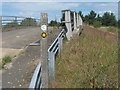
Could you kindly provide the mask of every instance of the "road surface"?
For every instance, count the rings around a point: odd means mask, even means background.
[[[14,30],[6,32],[2,32],[2,48],[9,48],[20,49],[28,45],[30,45],[28,44],[34,41],[39,39],[40,37],[40,28],[38,27],[35,28],[23,29]]]
[[[28,88],[30,83],[30,81],[32,77],[34,70],[40,61],[40,46],[29,46],[25,51],[16,58],[10,63],[8,64],[8,68],[5,70],[3,70],[2,75],[2,85],[3,83],[2,87],[5,88]],[[2,43],[6,46],[3,47],[6,48],[15,48],[15,49],[19,48],[19,49],[26,46],[27,45],[31,44],[30,43],[35,41],[39,39],[40,34],[39,33],[39,28],[34,28],[36,29],[26,30],[24,32],[24,30],[20,32],[19,30],[18,33],[16,29],[16,31],[4,32],[5,33],[3,34],[4,36],[6,32],[7,33],[6,36],[8,37],[5,37],[5,35],[3,41],[6,42],[4,43]],[[51,44],[55,39],[61,30],[62,29],[53,28],[51,27],[47,29],[49,30],[48,37],[49,39],[48,42],[50,46]],[[13,38],[17,36],[17,35],[21,37],[17,38]],[[7,35],[8,34],[13,34],[9,36],[8,36]],[[6,45],[4,44],[7,43],[9,45]],[[13,32],[14,34],[10,33]],[[10,39],[11,41],[11,42],[9,41]],[[31,31],[30,33],[28,32]],[[34,30],[36,31],[33,31]],[[17,33],[19,34],[16,34]]]
[[[21,50],[23,50],[23,48],[30,44],[30,43],[35,41],[38,40],[39,40],[40,36],[40,29],[39,27],[35,27],[33,28],[29,28],[23,29],[13,30],[5,32],[2,32],[2,45],[0,49],[0,50],[2,49],[2,52],[0,52],[0,54],[2,54],[0,57],[0,59],[5,56],[10,55],[8,56],[15,57],[13,56],[18,55]]]

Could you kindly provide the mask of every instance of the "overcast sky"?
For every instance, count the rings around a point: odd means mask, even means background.
[[[60,20],[61,14],[61,10],[68,9],[70,9],[74,11],[82,11],[85,16],[87,14],[92,10],[96,11],[94,12],[101,14],[99,15],[103,15],[103,13],[107,11],[107,12],[111,12],[115,14],[117,18],[118,16],[118,1],[120,0],[108,0],[108,2],[105,2],[105,0],[81,0],[81,2],[77,0],[69,0],[69,3],[68,0],[67,0],[63,2],[62,1],[62,0],[60,1],[62,2],[58,2],[58,0],[54,0],[45,2],[45,0],[44,1],[44,2],[41,0],[42,1],[36,0],[23,0],[25,2],[22,2],[22,0],[5,0],[6,1],[2,1],[2,5],[0,5],[2,8],[2,15],[17,16],[31,17],[40,18],[40,13],[45,13],[43,12],[48,13],[49,17],[49,21],[56,18],[58,20]],[[102,2],[99,2],[100,1]]]

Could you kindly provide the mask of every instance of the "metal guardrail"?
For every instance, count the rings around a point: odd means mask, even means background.
[[[0,16],[0,23],[1,21],[2,25],[6,25],[8,23],[15,22],[19,23],[24,19],[27,17],[23,17],[13,16]]]
[[[64,28],[57,37],[50,47],[49,46],[48,53],[49,67],[49,79],[50,81],[54,79],[55,77],[55,55],[57,52],[58,50],[60,52],[62,49],[62,41],[64,33]]]
[[[36,89],[34,88],[40,89],[42,87],[41,78],[42,78],[41,75],[42,75],[41,72],[42,67],[41,66],[41,62],[40,62],[35,70],[30,83],[29,88],[32,89]]]
[[[49,74],[48,78],[49,76],[48,80],[49,78],[49,82],[50,81],[54,79],[55,77],[55,56],[58,50],[60,52],[62,48],[62,42],[64,33],[64,29],[63,29],[54,41],[48,49],[48,62],[49,60],[48,65],[49,69],[48,67]],[[31,90],[36,90],[37,89],[38,90],[42,88],[42,82],[45,82],[43,81],[42,80],[42,72],[41,71],[42,67],[41,62],[40,62],[35,70],[32,78],[29,86],[30,90],[33,89]]]
[[[32,17],[27,17],[15,16],[0,16],[0,19],[1,25],[6,25],[8,23],[17,22],[19,25],[22,21],[23,20],[26,18],[30,18]],[[38,22],[40,22],[40,19],[38,19],[32,18],[34,19]]]
[[[46,60],[45,63],[46,64],[42,63],[42,64],[47,65],[49,66],[38,67],[40,68],[36,70],[34,74],[36,73],[38,75],[33,75],[32,82],[31,80],[30,88],[37,88],[39,87],[41,89],[43,87],[47,88],[48,87],[47,83],[48,85],[48,81],[50,85],[51,81],[55,79],[55,57],[58,51],[59,53],[62,49],[62,43],[64,32],[65,32],[67,39],[70,40],[73,36],[74,33],[76,35],[77,34],[79,35],[82,29],[82,20],[78,13],[74,12],[72,12],[69,10],[65,10],[62,12],[64,12],[63,16],[65,20],[63,20],[65,24],[65,30],[64,29],[62,30],[54,41],[48,49],[48,51],[45,53],[46,58],[47,57],[48,57],[48,62],[45,58],[44,60]],[[38,74],[40,70],[41,68],[42,70],[42,72],[40,72],[40,75]],[[46,70],[46,75],[43,71],[43,69]],[[47,56],[46,56],[46,53],[49,55]],[[40,81],[38,83],[38,80],[42,80]],[[45,75],[45,77],[43,76],[41,75]],[[64,31],[66,30],[66,32]],[[46,51],[46,48],[45,49]],[[44,68],[45,67],[47,68]]]

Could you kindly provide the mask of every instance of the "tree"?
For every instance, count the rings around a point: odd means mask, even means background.
[[[96,18],[96,14],[97,15],[93,10],[89,13],[91,14],[85,15],[84,20],[85,23],[92,24],[95,22]]]
[[[36,20],[31,18],[26,18],[23,20],[22,21],[20,25],[23,26],[36,26],[37,24]]]
[[[102,22],[102,16],[101,18],[99,14],[98,13],[96,20],[100,22]]]
[[[102,25],[107,26],[117,26],[117,21],[114,14],[113,13],[105,12],[102,18]]]
[[[89,24],[93,24],[93,23],[95,20],[97,14],[92,10],[88,16],[89,16]]]
[[[52,20],[51,20],[49,24],[51,26],[56,26],[57,25],[57,21],[55,20],[56,21]]]
[[[79,15],[80,15],[84,23],[84,17],[81,10],[80,12],[79,10]]]
[[[82,11],[79,11],[79,15],[80,15],[84,22],[89,24],[92,25],[94,24],[96,28],[96,25],[98,27],[102,25],[107,26],[113,26],[117,27],[117,25],[120,29],[120,20],[117,21],[115,15],[112,13],[106,12],[102,15],[104,16],[100,16],[100,15],[96,13],[92,10],[93,11],[89,11],[91,12],[87,15],[83,16]]]
[[[63,21],[65,21],[65,13],[62,13],[61,23]]]
[[[49,26],[61,26],[61,23],[56,21],[57,20],[51,20],[49,24]]]
[[[85,15],[84,20],[84,22],[89,24],[89,16],[87,15]]]

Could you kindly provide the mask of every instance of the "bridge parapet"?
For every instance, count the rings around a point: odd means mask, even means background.
[[[83,24],[82,18],[80,16],[77,12],[69,10],[62,10],[62,23],[64,23],[66,30],[66,36],[69,41],[73,36],[75,34],[79,35],[83,28],[82,26]]]

